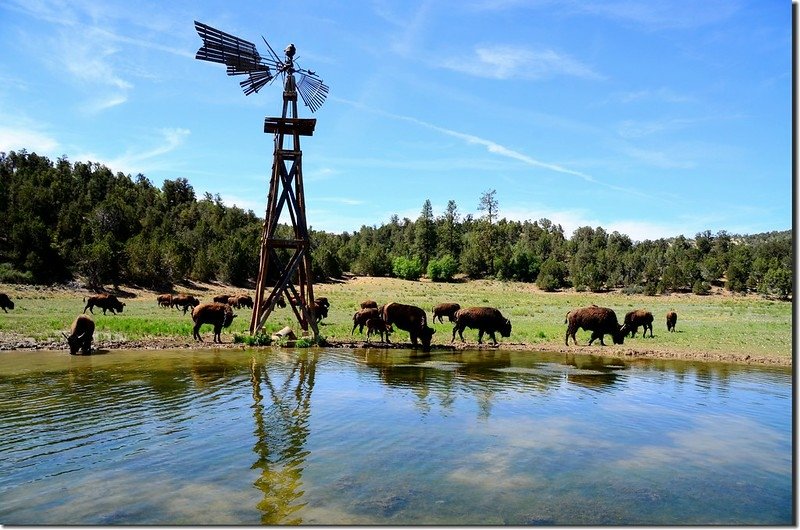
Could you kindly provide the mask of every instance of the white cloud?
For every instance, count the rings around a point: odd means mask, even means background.
[[[18,151],[25,148],[30,154],[34,152],[41,155],[60,156],[55,153],[60,147],[59,142],[48,134],[44,132],[24,127],[16,127],[0,126],[0,152]]]
[[[446,68],[475,76],[498,79],[520,78],[525,79],[541,79],[561,75],[591,79],[603,79],[588,66],[573,58],[550,49],[540,50],[533,50],[526,48],[501,45],[475,47],[473,56],[463,57],[454,57],[444,60],[440,65]]]
[[[74,157],[78,160],[91,160],[105,165],[114,171],[118,171],[131,174],[146,173],[158,168],[163,164],[163,156],[174,151],[180,147],[191,133],[188,129],[178,128],[164,128],[157,131],[156,144],[148,149],[140,147],[130,148],[123,154],[115,157],[109,158],[91,153],[80,153]]]

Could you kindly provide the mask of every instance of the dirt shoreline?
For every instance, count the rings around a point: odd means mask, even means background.
[[[592,355],[630,360],[637,359],[652,359],[715,362],[765,366],[792,367],[792,357],[775,357],[746,354],[655,349],[640,349],[615,346],[560,346],[549,344],[532,344],[512,342],[502,342],[496,346],[490,344],[460,343],[442,345],[433,343],[431,353],[457,352],[463,350],[497,350]],[[188,339],[159,337],[139,340],[102,340],[94,342],[93,348],[99,352],[122,349],[141,350],[183,349],[194,350],[211,348],[224,349],[261,349],[281,346],[249,346],[241,343],[225,342],[218,344],[211,342],[200,343]],[[9,351],[66,350],[64,341],[37,341],[30,339],[14,339],[0,336],[0,352]],[[324,346],[332,348],[371,348],[410,349],[411,343],[386,343],[349,340],[327,340]]]

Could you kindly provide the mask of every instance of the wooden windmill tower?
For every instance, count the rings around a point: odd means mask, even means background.
[[[227,75],[248,75],[240,84],[247,96],[256,92],[279,76],[284,80],[282,117],[265,117],[264,132],[274,135],[274,155],[261,242],[259,268],[250,331],[253,335],[260,330],[284,293],[303,331],[311,329],[316,340],[319,336],[314,306],[313,282],[310,241],[307,224],[302,171],[302,153],[300,149],[300,136],[312,136],[317,120],[298,118],[297,95],[313,113],[323,104],[329,89],[314,72],[296,67],[294,62],[295,48],[291,43],[284,49],[285,57],[282,61],[266,40],[269,57],[262,57],[252,43],[195,21],[195,26],[204,44],[195,55],[197,59],[227,64]],[[278,223],[285,207],[294,232],[291,238],[277,238]],[[287,262],[281,261],[277,249],[287,249],[291,255]]]

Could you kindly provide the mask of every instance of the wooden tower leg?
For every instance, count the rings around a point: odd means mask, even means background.
[[[297,93],[292,75],[287,75],[284,96],[283,114],[281,118],[265,118],[265,133],[275,133],[274,157],[264,225],[260,249],[259,267],[253,312],[250,327],[251,336],[261,330],[279,298],[284,294],[302,329],[307,332],[310,327],[316,341],[319,337],[314,304],[310,238],[307,227],[302,172],[302,153],[300,149],[300,136],[312,136],[316,119],[297,119]],[[283,207],[287,208],[293,228],[293,239],[281,239],[276,237],[276,232]],[[288,263],[281,263],[277,249],[293,250]],[[267,283],[275,279],[275,284],[269,289]]]

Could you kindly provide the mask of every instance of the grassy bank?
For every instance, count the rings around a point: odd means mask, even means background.
[[[653,297],[612,293],[544,293],[531,284],[511,282],[481,281],[448,284],[381,278],[355,278],[346,282],[315,285],[315,296],[327,296],[331,303],[330,313],[320,326],[320,334],[332,343],[362,342],[365,336],[351,336],[352,315],[361,300],[372,299],[380,303],[395,301],[416,305],[429,312],[436,303],[451,301],[467,306],[496,306],[513,323],[511,338],[500,340],[502,347],[523,349],[717,360],[790,364],[792,353],[792,312],[791,303],[719,293],[707,296],[680,294]],[[9,294],[17,306],[7,314],[0,313],[0,346],[6,348],[40,346],[63,341],[60,334],[83,309],[83,298],[90,292],[78,289],[0,285],[0,290]],[[109,343],[138,341],[145,347],[149,342],[170,341],[176,345],[192,345],[190,315],[174,309],[164,309],[157,306],[154,292],[122,289],[126,308],[121,315],[105,315],[95,307],[96,341]],[[565,315],[568,310],[593,303],[614,309],[620,319],[630,310],[643,307],[653,312],[655,337],[626,339],[624,346],[613,346],[608,336],[606,348],[597,346],[587,347],[589,332],[578,331],[579,346],[564,346]],[[266,329],[270,333],[288,325],[297,330],[298,326],[290,309],[277,309],[269,318]],[[178,290],[194,294],[203,301],[210,301],[215,294],[242,291],[212,284]],[[234,333],[246,334],[250,320],[250,310],[239,310],[231,328],[223,333],[223,341],[231,342]],[[450,345],[452,323],[436,324],[433,345]],[[665,315],[671,309],[678,313],[677,333],[666,332]],[[467,329],[464,334],[469,346],[477,346],[477,331]],[[392,336],[393,342],[408,342],[408,333],[397,330]],[[208,343],[211,339],[211,327],[205,326],[202,334]]]

